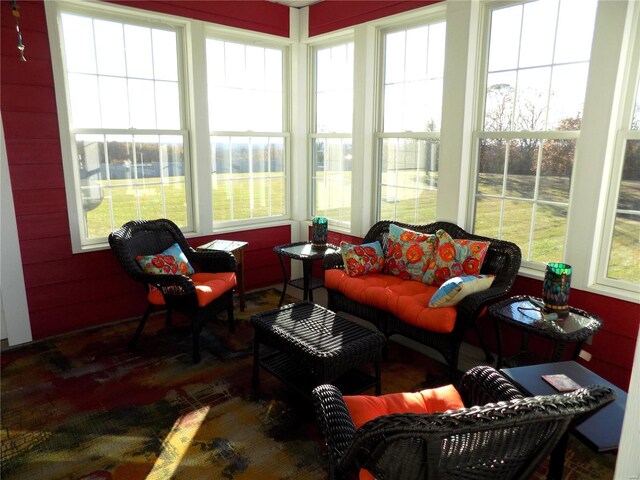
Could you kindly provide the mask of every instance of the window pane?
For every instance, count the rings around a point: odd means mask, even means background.
[[[126,76],[125,53],[123,26],[121,23],[98,20],[94,20],[95,32],[95,44],[97,59],[98,73],[102,75],[109,75]]]
[[[65,13],[61,15],[63,31],[63,37],[65,58],[64,59],[67,71],[68,72],[96,74],[96,63],[93,33],[93,26],[92,19]]]
[[[427,219],[435,217],[437,190],[439,151],[439,140],[422,140],[398,138],[382,140],[381,198],[380,214],[385,218],[410,223],[424,223]]]
[[[551,68],[533,68],[518,72],[518,85],[516,95],[514,124],[513,129],[517,131],[535,131],[544,130],[548,104]]]
[[[518,62],[520,39],[520,30],[522,22],[522,6],[516,6],[510,8],[498,9],[492,12],[491,21],[491,31],[489,53],[489,72],[516,69]]]
[[[500,238],[500,231],[499,227],[501,223],[502,210],[502,200],[495,198],[481,198],[477,198],[475,212],[475,226],[474,230],[476,234],[493,238]]]
[[[628,140],[626,144],[624,163],[616,214],[607,274],[609,278],[625,280],[638,283],[640,279],[640,150],[640,140]]]
[[[528,260],[541,262],[558,261],[564,258],[564,242],[566,234],[567,222],[567,207],[558,205],[538,205],[536,209],[535,220],[535,226],[531,256]]]
[[[282,215],[286,213],[284,137],[231,137],[211,136],[212,197],[213,215],[215,222],[242,220]]]
[[[159,30],[155,28],[152,32],[153,48],[154,72],[154,78],[162,80],[178,81],[178,67],[177,53],[176,36],[174,32]]]
[[[484,129],[486,131],[508,131],[512,129],[512,120],[514,108],[515,96],[516,72],[507,72],[505,73],[497,73],[488,75]]]
[[[540,174],[539,197],[542,200],[568,204],[574,159],[575,151],[575,140],[549,140],[544,142],[542,154],[542,162]]]
[[[147,28],[130,25],[125,25],[124,30],[125,34],[127,71],[129,77],[148,78],[153,78],[153,54],[152,47],[151,30]]]
[[[352,131],[353,113],[353,68],[354,62],[353,51],[353,42],[322,49],[316,51],[316,87],[315,96],[316,118],[316,132],[321,133],[331,132],[338,133],[348,133]]]
[[[133,128],[146,129],[151,129],[156,128],[156,116],[154,86],[154,82],[150,80],[144,80],[130,79],[128,83],[129,92],[130,116],[131,125]]]
[[[511,197],[533,199],[535,193],[536,171],[536,166],[538,154],[538,145],[537,140],[525,139],[511,141],[509,144],[509,151],[508,168],[506,186],[506,196]]]
[[[499,139],[482,139],[480,143],[479,159],[478,194],[485,195],[502,196],[504,179],[504,171],[506,147],[506,141]]]
[[[351,221],[351,185],[352,163],[352,144],[350,138],[324,138],[314,140],[313,146],[314,168],[313,172],[314,214],[326,217],[331,221],[347,224]]]
[[[98,77],[94,75],[76,74],[71,73],[68,77],[69,93],[71,108],[71,121],[73,128],[98,128],[102,125],[100,109],[100,98],[98,84]]]
[[[156,110],[157,124],[159,129],[167,129],[176,130],[180,129],[180,113],[179,90],[177,83],[175,82],[155,81],[155,92]]]
[[[547,130],[579,130],[585,95],[588,69],[588,63],[575,64],[555,67],[552,73],[551,96],[549,102],[549,109],[547,125]]]

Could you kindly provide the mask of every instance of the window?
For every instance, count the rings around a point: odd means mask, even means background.
[[[602,256],[605,263],[601,268],[604,272],[604,283],[628,289],[634,282],[636,290],[640,280],[640,136],[640,70],[638,66],[640,51],[637,37],[635,43],[634,61],[630,62],[629,74],[626,101],[623,107],[623,126],[618,132],[617,152],[614,161],[614,173],[612,181],[613,188],[611,205],[614,210],[608,217],[610,221],[606,231],[610,232],[604,246],[606,253]],[[636,11],[636,37],[640,36],[637,29],[640,23],[640,14]]]
[[[445,47],[445,22],[384,33],[384,79],[381,93],[383,97],[381,122],[383,130],[378,133],[379,169],[378,218],[395,220],[410,223],[425,223],[435,220],[437,190]]]
[[[314,117],[312,123],[311,145],[312,157],[312,210],[314,215],[327,217],[334,225],[349,227],[351,220],[352,173],[353,169],[352,158],[353,89],[354,49],[353,42],[315,49]]]
[[[272,48],[210,38],[206,41],[211,157],[211,186],[214,223],[263,219],[267,217],[284,217],[286,210],[285,140],[287,135],[284,131],[285,118],[284,87],[284,51],[279,48]]]
[[[60,23],[69,118],[73,172],[77,187],[76,195],[82,244],[101,243],[112,230],[133,219],[167,217],[186,229],[190,227],[190,190],[188,186],[189,164],[185,160],[188,147],[179,64],[181,30],[165,25],[159,26],[130,19],[124,20],[96,13],[89,14],[61,12]]]
[[[474,221],[474,231],[479,234],[506,239],[520,245],[525,262],[563,261],[574,162],[585,96],[596,7],[596,1],[540,0],[539,1],[488,10],[490,27],[484,83],[483,114],[478,127],[477,170]]]

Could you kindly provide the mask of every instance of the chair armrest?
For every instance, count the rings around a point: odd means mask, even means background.
[[[340,269],[344,267],[343,259],[341,253],[337,252],[333,253],[324,255],[323,264],[323,270],[334,269]]]
[[[196,311],[198,308],[198,303],[195,285],[191,278],[185,275],[177,275],[169,274],[165,275],[151,274],[143,274],[142,281],[154,286],[161,291],[167,306],[185,311]]]
[[[456,307],[457,311],[457,318],[456,327],[466,329],[480,314],[485,306],[504,297],[510,289],[500,286],[491,286],[489,289],[466,296]]]
[[[477,366],[466,372],[460,380],[457,389],[461,396],[465,405],[469,407],[510,400],[524,398],[520,391],[508,380],[492,367],[486,366]]]
[[[334,474],[343,457],[344,453],[351,443],[356,431],[354,424],[342,395],[338,388],[329,384],[325,384],[317,387],[312,391],[316,413],[320,426],[328,448],[329,459],[331,471],[330,478],[334,478]]]
[[[234,256],[231,252],[214,250],[200,251],[192,249],[186,254],[190,262],[194,263],[202,272],[212,273],[227,272],[236,272],[236,260]]]

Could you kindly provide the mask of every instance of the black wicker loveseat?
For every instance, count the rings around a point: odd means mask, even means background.
[[[326,384],[316,387],[313,393],[318,420],[328,448],[330,479],[376,478],[390,480],[445,479],[528,479],[559,442],[573,421],[591,414],[614,399],[616,393],[608,387],[594,386],[579,389],[569,394],[532,397],[524,397],[510,382],[491,367],[479,366],[471,369],[464,375],[456,388],[466,408],[454,409],[440,413],[396,413],[379,416],[356,428],[348,406],[339,390],[335,386]]]
[[[379,241],[386,255],[386,249],[390,224],[426,234],[434,234],[439,230],[444,230],[454,239],[465,239],[481,242],[490,242],[479,273],[496,275],[489,289],[466,296],[456,307],[455,323],[451,332],[432,331],[406,322],[390,312],[353,299],[339,289],[333,287],[328,277],[328,271],[334,269],[345,269],[341,253],[328,254],[324,258],[325,283],[328,293],[328,308],[336,312],[341,311],[361,318],[373,323],[387,338],[395,333],[411,339],[434,349],[442,355],[450,368],[452,378],[456,377],[460,345],[467,330],[474,328],[478,332],[476,321],[488,305],[505,296],[511,289],[521,263],[521,252],[519,247],[513,243],[472,234],[452,223],[442,221],[424,225],[413,225],[389,221],[380,221],[373,225],[362,241],[363,244]],[[480,340],[487,356],[487,362],[492,360],[480,336]]]

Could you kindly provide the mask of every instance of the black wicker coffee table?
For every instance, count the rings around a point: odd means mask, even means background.
[[[254,358],[252,383],[255,397],[259,392],[259,367],[263,368],[284,382],[288,387],[305,396],[310,397],[312,389],[323,383],[333,383],[344,393],[356,394],[374,387],[376,395],[380,395],[380,364],[383,346],[387,343],[384,335],[347,320],[320,306],[309,302],[301,302],[253,315],[251,321],[254,331]],[[370,375],[358,368],[374,363],[375,375]],[[260,354],[260,345],[266,346],[265,351]]]

